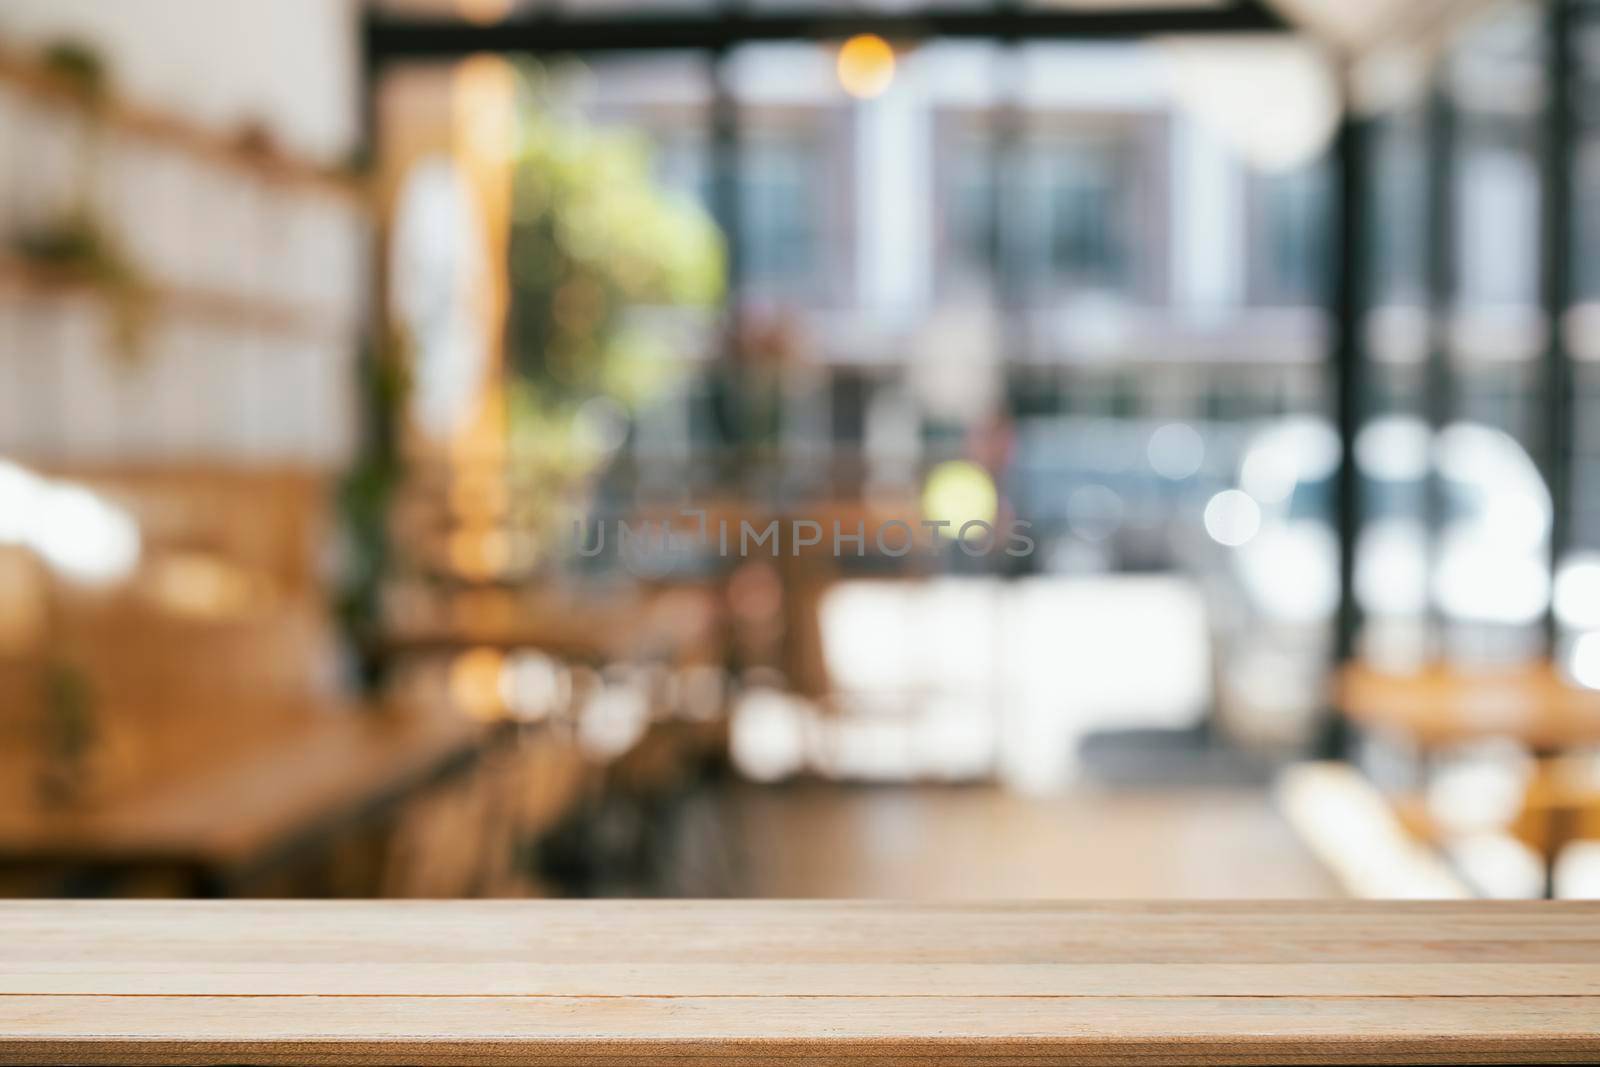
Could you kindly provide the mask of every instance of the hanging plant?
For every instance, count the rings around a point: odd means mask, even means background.
[[[42,65],[47,74],[85,105],[95,109],[102,107],[110,98],[110,80],[107,65],[103,58],[93,47],[77,40],[61,40],[46,46],[41,55]]]
[[[104,60],[94,49],[79,42],[65,41],[48,46],[42,54],[43,69],[79,103],[87,124],[76,168],[71,207],[61,217],[17,236],[13,251],[25,261],[64,281],[90,285],[104,296],[109,306],[113,352],[131,361],[141,356],[154,305],[154,291],[105,226],[96,218],[93,206],[94,179],[102,163],[104,114],[111,97],[110,80]]]
[[[154,292],[109,234],[88,213],[74,213],[53,225],[22,234],[15,243],[19,257],[63,280],[90,285],[104,297],[109,308],[113,351],[129,361],[136,361],[142,354],[154,306]]]
[[[41,801],[50,806],[67,805],[82,797],[89,786],[90,757],[99,739],[100,732],[94,695],[89,679],[81,668],[65,660],[53,658],[44,665],[41,678],[43,703],[42,740],[43,761],[37,785]]]
[[[355,657],[359,684],[370,693],[382,688],[385,660],[381,647],[384,587],[393,559],[389,522],[394,497],[406,474],[398,426],[410,386],[403,370],[409,364],[392,335],[386,344],[367,344],[357,364],[361,435],[355,462],[338,488],[337,500],[341,537],[341,564],[334,608]]]

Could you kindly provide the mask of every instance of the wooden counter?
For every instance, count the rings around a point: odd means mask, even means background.
[[[0,1062],[34,1064],[666,1065],[911,1064],[1436,1064],[1600,1062],[1600,904],[1359,903],[1039,904],[512,902],[500,903],[0,903]]]

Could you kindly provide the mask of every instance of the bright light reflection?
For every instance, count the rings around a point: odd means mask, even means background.
[[[1600,900],[1600,841],[1576,841],[1569,844],[1561,851],[1555,867],[1555,896],[1560,899]]]
[[[1570,654],[1569,669],[1574,682],[1586,688],[1600,690],[1600,632],[1590,632],[1579,637],[1574,643]]]
[[[1250,495],[1239,490],[1231,489],[1217,493],[1207,504],[1204,515],[1204,524],[1208,534],[1218,543],[1228,547],[1239,547],[1253,540],[1260,530],[1262,517],[1260,507]]]
[[[43,479],[11,463],[0,461],[0,544],[14,544],[33,551],[61,576],[88,585],[104,585],[126,578],[136,567],[141,553],[141,533],[132,517],[81,486]]]
[[[1498,551],[1492,543],[1473,543],[1462,539],[1444,545],[1433,581],[1434,597],[1443,611],[1454,618],[1523,625],[1535,620],[1544,612],[1550,593],[1550,583],[1543,559],[1535,555]]]
[[[13,464],[0,460],[0,543],[17,544],[30,543],[32,527],[43,488],[43,482],[31,473]]]
[[[1554,607],[1558,618],[1563,625],[1575,629],[1600,629],[1600,556],[1586,555],[1573,559],[1560,569],[1554,588]]]
[[[804,769],[806,761],[806,708],[795,698],[771,689],[755,689],[745,695],[735,708],[730,726],[730,755],[738,769],[747,777],[757,782],[772,782],[791,776]]]

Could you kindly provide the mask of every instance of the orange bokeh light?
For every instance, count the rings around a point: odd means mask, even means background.
[[[873,34],[861,34],[850,38],[841,46],[837,57],[836,68],[841,86],[851,95],[859,99],[870,99],[878,96],[888,89],[894,77],[896,61],[893,49],[883,38]]]

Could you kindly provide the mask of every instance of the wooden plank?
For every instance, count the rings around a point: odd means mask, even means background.
[[[60,997],[0,996],[0,1057],[9,1063],[338,1063],[384,1065],[452,1063],[742,1063],[754,1055],[780,1062],[881,1062],[883,1058],[988,1064],[996,1057],[1021,1062],[1143,1063],[1154,1057],[1216,1063],[1287,1062],[1283,1057],[1318,1056],[1313,1062],[1580,1062],[1600,1056],[1600,1003],[1590,998],[1243,998],[719,997],[715,998],[203,997]]]
[[[512,1064],[1029,1064],[1472,1063],[1595,1062],[1600,1052],[1600,904],[1144,903],[909,904],[876,902],[112,903],[0,903],[0,1063]]]
[[[1600,905],[1565,903],[1558,914],[1536,905],[1502,905],[1480,919],[1482,905],[1387,905],[1377,913],[1369,904],[1347,913],[1337,904],[1254,903],[1247,909],[1206,903],[1148,913],[1125,906],[1044,903],[1007,905],[727,902],[710,911],[694,904],[657,902],[263,903],[251,905],[251,924],[219,934],[240,913],[233,904],[154,902],[29,904],[0,902],[1,961],[70,961],[90,947],[96,964],[150,963],[154,944],[161,960],[207,971],[223,960],[245,967],[264,960],[297,968],[306,979],[326,965],[458,964],[475,969],[493,964],[680,965],[687,956],[697,964],[992,965],[1134,964],[1232,966],[1248,964],[1439,964],[1448,966],[1583,965],[1600,962]]]
[[[1485,996],[1600,996],[1600,964],[1174,964],[763,964],[616,963],[612,964],[428,963],[319,963],[312,987],[296,970],[208,969],[202,975],[193,964],[162,960],[83,963],[43,959],[29,961],[26,975],[0,975],[0,994],[59,996],[90,994],[125,996],[134,987],[144,996],[325,996],[404,997],[453,996],[462,987],[492,997],[762,997],[883,996],[1060,997]]]

